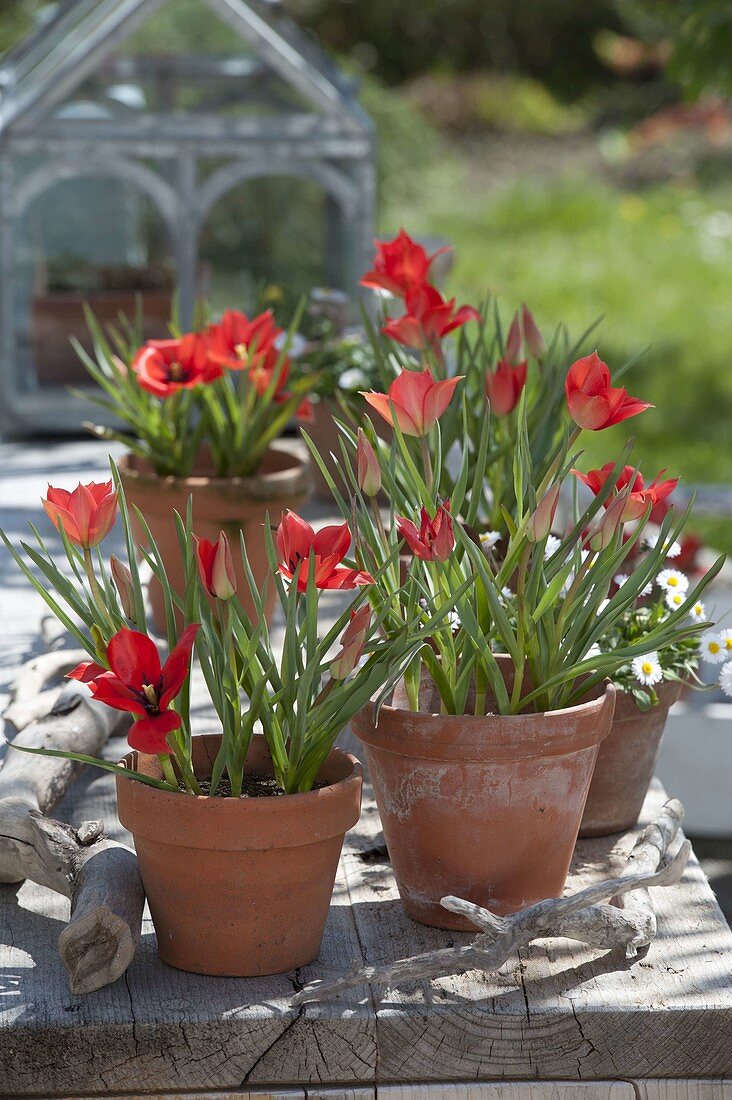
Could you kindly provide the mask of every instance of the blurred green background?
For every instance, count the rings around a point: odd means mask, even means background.
[[[289,0],[284,7],[362,80],[362,100],[377,125],[380,147],[380,233],[390,235],[402,225],[415,235],[444,237],[455,246],[455,263],[447,289],[466,302],[498,293],[508,312],[524,299],[547,330],[562,320],[576,333],[603,315],[596,339],[599,351],[612,367],[648,349],[627,378],[627,387],[658,406],[633,423],[639,462],[650,477],[662,466],[694,483],[732,483],[732,105],[732,5],[726,0],[436,0]],[[243,223],[229,206],[208,229],[203,249],[211,264],[236,265],[238,252],[256,240],[257,226]],[[0,50],[24,35],[44,5],[36,0],[4,0],[0,20]],[[700,518],[699,527],[732,551],[732,525],[727,518]],[[292,255],[281,255],[276,269],[257,272],[270,281],[284,280]],[[616,442],[604,433],[592,442],[598,459],[607,459]],[[208,23],[198,15],[189,28],[198,42],[206,39]],[[186,0],[176,0],[175,29],[186,31]],[[299,268],[311,278],[307,237],[304,233]],[[161,14],[160,38],[169,43],[171,30]],[[301,205],[306,220],[311,199],[303,194]],[[624,439],[628,425],[615,430]]]

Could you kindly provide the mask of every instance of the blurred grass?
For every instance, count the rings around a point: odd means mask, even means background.
[[[629,389],[658,406],[631,423],[591,438],[592,458],[607,458],[620,438],[637,435],[637,459],[651,475],[664,465],[694,482],[732,482],[732,179],[706,188],[666,184],[638,193],[624,193],[594,178],[567,178],[543,185],[529,179],[488,194],[481,188],[474,169],[444,156],[435,168],[422,172],[420,189],[407,201],[392,202],[387,191],[381,219],[385,233],[402,224],[417,234],[442,234],[454,244],[457,258],[448,289],[463,300],[476,301],[488,290],[499,295],[508,311],[525,299],[547,330],[562,320],[577,334],[598,316],[605,315],[596,338],[599,353],[612,366],[619,366],[647,346],[648,351],[624,380]]]

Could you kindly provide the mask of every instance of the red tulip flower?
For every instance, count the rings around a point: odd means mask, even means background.
[[[406,297],[406,312],[401,318],[388,320],[382,331],[387,335],[403,345],[420,350],[431,350],[439,355],[441,340],[451,332],[470,321],[480,321],[479,315],[473,307],[465,306],[457,308],[455,299],[445,300],[437,289],[429,285],[422,285],[408,291]]]
[[[338,680],[345,679],[355,668],[363,654],[366,638],[371,622],[371,610],[368,604],[364,604],[358,611],[351,611],[349,623],[340,640],[342,648],[330,665],[330,673],[332,678]]]
[[[283,514],[276,533],[276,540],[279,556],[279,572],[291,580],[299,567],[297,591],[306,592],[310,568],[314,570],[315,585],[319,589],[349,589],[373,583],[374,579],[370,573],[339,565],[347,553],[351,540],[351,534],[348,524],[326,526],[316,533],[308,522],[288,509]]]
[[[49,486],[46,498],[42,500],[45,511],[58,530],[63,528],[69,540],[86,550],[95,546],[103,540],[115,523],[117,512],[117,495],[110,482],[80,484],[72,492]]]
[[[241,370],[264,358],[273,347],[277,339],[284,331],[277,326],[271,310],[267,310],[250,320],[242,311],[228,310],[223,315],[219,323],[210,327],[207,333],[210,349],[210,356],[213,361],[232,370]]]
[[[428,368],[422,371],[403,370],[391,385],[387,394],[368,392],[362,394],[366,401],[392,426],[395,420],[404,435],[419,437],[427,435],[449,404],[455,389],[462,376],[458,376],[436,382]]]
[[[660,471],[650,484],[646,486],[643,477],[634,467],[626,465],[619,477],[615,487],[615,492],[604,502],[604,508],[608,507],[619,491],[630,485],[630,492],[621,516],[622,522],[630,522],[641,518],[645,513],[649,504],[654,507],[672,494],[678,485],[678,478],[661,481],[665,470]],[[571,470],[596,496],[600,493],[612,471],[614,464],[608,461],[602,468],[592,470],[586,475],[575,469]]]
[[[384,290],[397,297],[404,298],[409,291],[426,283],[429,277],[429,269],[436,256],[451,249],[443,248],[429,256],[423,247],[414,241],[402,228],[395,239],[389,242],[375,241],[376,253],[373,270],[367,273],[360,281],[362,285],[373,289]]]
[[[226,534],[221,532],[216,543],[194,535],[197,566],[204,588],[210,596],[223,600],[229,599],[236,593],[236,579],[230,546]]]
[[[230,310],[223,314],[221,321],[208,329],[209,357],[213,363],[231,370],[248,372],[248,377],[260,398],[265,395],[274,381],[272,400],[274,404],[281,404],[291,396],[286,388],[290,371],[290,359],[282,354],[277,342],[284,332],[276,324],[272,312],[268,310],[251,319],[240,311]],[[312,405],[306,398],[294,414],[300,419],[312,420]]]
[[[490,402],[491,410],[495,415],[504,416],[512,412],[517,405],[526,383],[528,367],[528,362],[524,360],[513,366],[506,358],[499,360],[495,372],[489,372],[486,376],[485,383],[486,393]]]
[[[85,662],[68,674],[70,678],[89,683],[92,697],[115,709],[129,712],[136,716],[127,738],[131,747],[147,754],[170,753],[167,735],[181,727],[181,716],[168,708],[181,689],[189,673],[192,649],[200,624],[187,626],[162,668],[156,645],[147,635],[124,627],[113,636],[107,648],[108,670],[92,662]]]
[[[132,365],[140,386],[157,397],[166,398],[183,389],[189,389],[201,384],[209,384],[223,375],[223,368],[210,359],[208,342],[205,336],[199,333],[191,333],[177,339],[150,341],[137,353]]]
[[[565,383],[565,389],[570,415],[579,427],[590,430],[601,430],[634,416],[654,406],[628,395],[626,389],[612,387],[610,372],[606,364],[594,353],[578,360],[570,367]]]
[[[425,561],[445,561],[449,556],[455,544],[450,507],[450,502],[446,501],[443,505],[440,505],[434,518],[431,518],[425,508],[421,509],[419,529],[414,522],[404,517],[395,516],[398,533],[404,538],[414,555]]]

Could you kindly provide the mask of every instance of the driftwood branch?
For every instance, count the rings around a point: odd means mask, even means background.
[[[0,772],[0,882],[10,883],[30,879],[71,899],[71,920],[59,937],[61,958],[69,974],[71,992],[82,993],[98,989],[119,977],[132,960],[140,936],[144,896],[134,851],[105,837],[102,822],[85,822],[76,829],[45,816],[62,797],[85,765],[61,758],[30,755],[9,749]],[[63,690],[50,713],[28,724],[14,739],[15,745],[58,749],[97,757],[110,735],[125,730],[130,718],[93,701],[75,687]],[[66,653],[67,663],[74,656]]]
[[[35,657],[22,666],[11,689],[11,701],[3,714],[6,723],[10,723],[18,733],[35,720],[49,714],[64,689],[61,685],[43,690],[47,683],[64,675],[86,658],[86,653],[82,650],[54,650]]]
[[[538,937],[557,936],[575,939],[600,948],[624,947],[630,958],[656,935],[656,920],[648,889],[653,886],[670,886],[680,881],[691,851],[688,841],[684,841],[676,855],[667,861],[667,851],[683,820],[683,806],[673,798],[663,806],[657,819],[639,837],[621,876],[595,884],[573,895],[559,899],[548,899],[509,916],[499,917],[479,906],[455,897],[443,897],[441,904],[447,909],[465,916],[482,930],[471,944],[429,952],[381,966],[364,967],[355,963],[351,973],[330,981],[314,981],[292,998],[293,1006],[329,1000],[347,989],[361,985],[379,984],[388,988],[419,980],[464,973],[472,969],[495,972],[520,949]],[[601,904],[612,899],[614,904]]]

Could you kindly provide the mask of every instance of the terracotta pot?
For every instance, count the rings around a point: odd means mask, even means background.
[[[394,872],[406,911],[416,920],[436,927],[465,930],[474,928],[470,922],[441,908],[439,899],[452,893],[503,915],[547,898],[562,895],[600,742],[610,732],[615,696],[613,684],[597,690],[597,697],[572,708],[540,714],[468,716],[440,716],[439,698],[431,684],[423,679],[419,712],[383,705],[375,727],[371,705],[357,714],[352,727],[364,746]]]
[[[155,473],[149,462],[134,455],[124,455],[119,465],[128,503],[136,505],[144,515],[161,553],[172,588],[179,593],[183,591],[185,578],[174,518],[174,511],[185,517],[189,495],[193,497],[193,515],[196,535],[216,541],[221,530],[226,531],[230,541],[237,578],[237,592],[242,605],[250,615],[254,616],[254,606],[245,577],[239,551],[239,531],[243,533],[253,574],[260,590],[269,572],[263,526],[268,511],[273,524],[278,522],[282,509],[296,509],[306,499],[309,486],[309,465],[300,455],[280,440],[268,450],[257,474],[243,478],[219,478],[201,473],[187,478],[163,477]],[[162,634],[165,630],[165,612],[161,585],[153,578],[149,588],[149,600],[154,628]],[[267,618],[271,616],[276,600],[275,586],[270,583],[267,593]],[[142,532],[133,515],[133,531],[138,544],[143,542]]]
[[[653,775],[669,710],[681,694],[681,684],[669,681],[662,684],[658,692],[659,703],[645,712],[640,710],[631,695],[618,691],[615,712],[610,734],[601,745],[585,808],[580,831],[580,837],[603,836],[628,830],[636,825]]]
[[[70,341],[73,336],[90,355],[93,347],[83,307],[88,304],[102,329],[118,324],[120,312],[129,318],[134,318],[141,297],[143,313],[143,340],[163,338],[167,335],[172,306],[172,290],[148,290],[141,292],[131,289],[127,291],[94,292],[83,296],[61,293],[52,293],[34,296],[31,304],[31,339],[38,380],[43,385],[91,384],[91,379]]]
[[[158,952],[164,962],[180,969],[203,974],[246,977],[285,972],[312,962],[320,947],[344,835],[359,820],[362,782],[361,764],[352,756],[333,748],[319,775],[329,784],[311,792],[280,797],[214,798],[172,793],[117,775],[117,797],[120,822],[132,833],[157,938]],[[199,777],[208,776],[221,740],[219,735],[194,738],[194,769]],[[271,762],[264,737],[253,738],[246,770],[272,775]],[[160,778],[158,758],[132,752],[122,761],[137,770]]]

